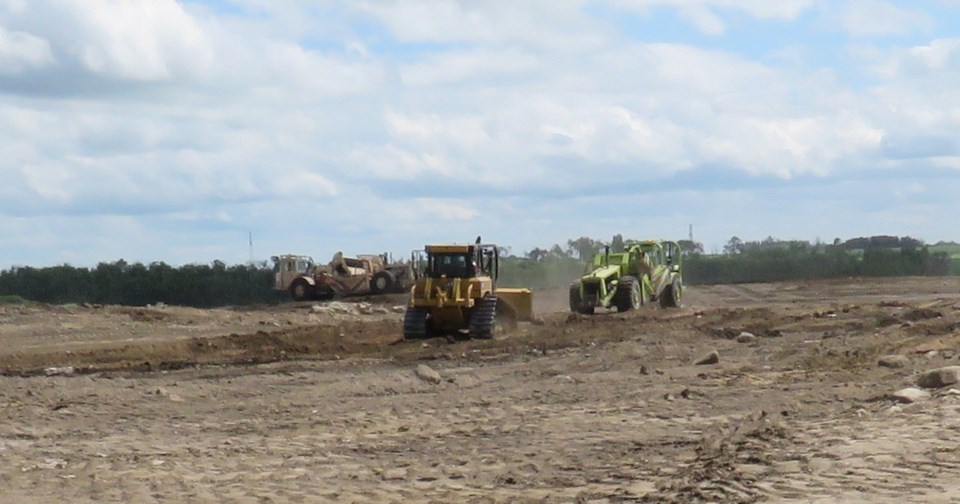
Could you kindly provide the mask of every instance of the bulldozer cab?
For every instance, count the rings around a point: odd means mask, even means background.
[[[422,268],[422,275],[432,278],[460,278],[465,279],[485,276],[495,280],[498,276],[499,270],[499,258],[496,245],[450,245],[428,246],[422,255],[418,257],[415,252],[413,258],[414,264]]]

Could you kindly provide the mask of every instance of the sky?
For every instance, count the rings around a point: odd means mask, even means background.
[[[325,262],[331,255],[388,252],[399,257],[427,243],[472,242],[477,235],[519,253],[581,237],[686,239],[689,232],[710,251],[719,251],[730,237],[817,240],[886,234],[936,241],[960,239],[960,80],[960,0],[355,0],[0,0],[0,266],[96,265],[100,261],[237,264],[285,253],[307,254]]]

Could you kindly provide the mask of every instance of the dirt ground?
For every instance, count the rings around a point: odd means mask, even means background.
[[[919,372],[960,362],[960,278],[896,278],[687,288],[680,310],[648,306],[634,312],[583,316],[566,314],[564,291],[537,292],[537,309],[544,320],[492,341],[399,341],[402,297],[327,305],[295,304],[238,309],[200,310],[173,307],[57,306],[3,306],[0,316],[0,502],[437,502],[594,503],[645,502],[960,502],[960,387],[935,389],[929,399],[902,405],[888,395],[914,383]],[[879,356],[905,355],[905,368],[878,367]],[[715,349],[720,362],[696,366],[694,362]]]

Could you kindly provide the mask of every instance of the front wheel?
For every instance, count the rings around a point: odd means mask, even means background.
[[[289,291],[293,300],[298,301],[304,301],[313,299],[314,295],[314,286],[309,283],[305,278],[297,278],[290,286]]]
[[[660,305],[664,308],[675,308],[680,306],[680,300],[682,292],[682,284],[678,278],[675,278],[663,291],[660,296]]]
[[[639,309],[642,305],[642,292],[640,283],[637,278],[630,276],[625,276],[620,281],[616,288],[613,300],[618,312],[625,312],[631,310]]]
[[[570,286],[569,291],[569,307],[571,312],[576,313],[580,313],[582,306],[582,299],[580,291],[580,283],[575,283]]]
[[[569,302],[570,312],[588,315],[593,314],[595,310],[593,306],[584,306],[581,294],[580,282],[576,282],[570,286],[569,295]]]

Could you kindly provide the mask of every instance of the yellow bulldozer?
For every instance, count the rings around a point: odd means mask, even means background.
[[[533,321],[532,304],[532,290],[498,287],[499,265],[499,248],[495,245],[481,243],[479,236],[473,245],[427,245],[423,251],[414,252],[413,262],[417,279],[411,293],[403,324],[403,339],[417,339],[440,335],[468,333],[471,338],[490,339],[497,333],[516,327],[518,321]]]

